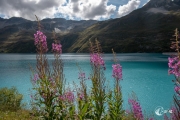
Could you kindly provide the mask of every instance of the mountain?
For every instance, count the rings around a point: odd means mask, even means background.
[[[13,17],[9,19],[6,19],[0,18],[0,28],[6,27],[7,26],[17,24],[15,25],[19,24],[30,21],[23,18],[17,17]]]
[[[170,11],[171,10],[179,10],[180,1],[178,0],[149,0],[151,1],[147,3],[144,7],[145,8],[158,8],[163,7],[165,9]]]
[[[34,44],[34,33],[36,33],[37,27],[37,22],[35,21],[30,21],[23,18],[13,17],[9,19],[6,19],[0,18],[0,52],[11,53],[34,53],[36,52]],[[79,33],[80,32],[81,32],[93,24],[98,22],[99,21],[91,20],[87,20],[76,21],[68,20],[61,18],[48,19],[44,19],[40,21],[42,26],[42,30],[47,36],[47,40],[50,48],[53,41],[52,36],[52,31],[54,31],[57,33],[57,37],[63,42],[63,46],[66,53],[66,49],[71,46],[77,37]]]
[[[57,33],[57,37],[61,42],[63,46],[63,52],[88,52],[89,40],[93,41],[97,38],[100,42],[103,48],[103,52],[107,53],[111,52],[112,47],[116,52],[122,53],[120,52],[167,52],[171,51],[170,46],[171,42],[170,40],[174,32],[175,28],[180,28],[180,0],[150,0],[147,4],[140,8],[123,17],[115,19],[105,20],[107,21],[82,20],[80,21],[66,20],[62,18],[44,19],[40,21],[43,27],[42,30],[47,36],[47,38],[49,49],[51,49],[51,44],[53,41],[52,36],[52,32],[54,29]],[[0,52],[6,52],[10,53],[14,52],[25,53],[32,53],[36,52],[35,49],[33,40],[34,40],[33,35],[37,29],[37,21],[32,21],[26,20],[22,18],[16,18],[4,19],[0,18]]]
[[[93,41],[97,37],[101,44],[104,51],[105,52],[111,52],[112,47],[117,52],[168,52],[172,50],[169,48],[171,43],[170,39],[171,39],[174,32],[175,28],[180,28],[180,0],[176,0],[172,1],[168,0],[150,0],[146,5],[139,9],[135,10],[129,14],[123,17],[116,19],[100,22],[97,23],[91,26],[82,32],[79,36],[77,40],[68,51],[73,52],[86,52],[88,49],[88,41],[89,39]]]

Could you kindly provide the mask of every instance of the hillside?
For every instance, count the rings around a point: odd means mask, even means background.
[[[84,52],[88,50],[88,39],[93,40],[96,38],[98,38],[103,47],[104,52],[110,52],[112,47],[117,52],[166,52],[171,51],[169,48],[170,44],[170,40],[172,37],[175,28],[180,28],[180,4],[179,0],[174,1],[174,2],[167,0],[151,0],[150,2],[143,7],[134,11],[128,15],[124,16],[124,17],[107,21],[99,22],[88,28],[80,34],[76,43],[75,42],[69,50],[71,52],[80,51]]]
[[[175,28],[180,28],[180,0],[150,0],[146,5],[141,8],[136,10],[125,16],[120,18],[103,21],[96,21],[90,20],[86,21],[84,20],[80,21],[66,20],[61,18],[49,19],[45,19],[41,21],[43,27],[43,31],[47,35],[49,48],[51,47],[52,40],[52,31],[56,29],[58,39],[61,40],[61,44],[63,45],[63,52],[88,52],[89,40],[93,40],[97,37],[102,46],[105,53],[111,52],[112,47],[117,52],[167,52],[171,51],[169,47],[170,45],[170,40],[172,37]],[[0,52],[13,53],[32,53],[36,52],[33,43],[33,35],[37,29],[37,25],[36,21],[32,21],[26,20],[22,18],[16,18],[4,19],[0,18]]]
[[[31,21],[21,18],[13,17],[9,19],[4,19],[0,18],[0,52],[3,53],[34,53],[36,52],[34,44],[34,34],[36,33],[37,27],[37,22],[35,21]],[[58,39],[60,40],[63,45],[63,51],[68,53],[67,48],[69,48],[73,44],[79,35],[79,33],[95,23],[99,21],[89,20],[88,21],[84,20],[78,21],[66,20],[62,18],[55,18],[53,19],[45,19],[41,20],[42,30],[45,34],[46,34],[48,43],[49,49],[51,49],[51,44],[53,41],[52,36],[52,32],[55,30],[57,34]]]

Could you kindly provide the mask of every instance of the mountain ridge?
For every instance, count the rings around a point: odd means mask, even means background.
[[[107,53],[111,52],[112,47],[117,52],[121,53],[134,52],[168,52],[172,51],[169,47],[171,43],[170,42],[175,28],[180,28],[180,12],[180,0],[176,0],[172,1],[168,0],[150,0],[147,4],[140,8],[133,11],[129,14],[120,18],[113,19],[102,21],[87,20],[76,21],[70,20],[66,20],[62,18],[46,19],[40,20],[43,27],[43,31],[47,36],[47,38],[49,49],[51,49],[51,43],[53,42],[52,35],[52,30],[56,30],[58,39],[61,40],[61,44],[63,45],[63,52],[68,52],[72,53],[77,52],[88,52],[89,40],[93,41],[97,38],[100,42],[103,48],[103,52]],[[13,53],[11,52],[20,53],[24,52],[27,53],[35,53],[35,47],[33,44],[33,35],[37,29],[37,21],[27,21],[22,19],[18,21],[14,18],[12,18],[16,20],[16,24],[11,24],[0,19],[0,52]],[[3,22],[6,23],[2,28],[1,26]]]
[[[88,50],[88,44],[84,42],[90,39],[92,40],[98,37],[100,42],[102,44],[104,52],[111,52],[111,47],[112,49],[113,47],[116,52],[168,52],[172,50],[169,47],[171,43],[170,42],[171,37],[172,39],[173,32],[176,27],[180,29],[179,19],[180,21],[180,15],[176,13],[178,13],[179,9],[171,10],[166,9],[166,7],[163,8],[168,11],[166,14],[159,12],[155,13],[147,11],[155,7],[149,6],[151,4],[152,6],[152,1],[154,2],[154,0],[151,0],[148,4],[143,7],[139,9],[135,10],[129,14],[121,18],[118,18],[108,22],[105,21],[97,24],[92,27],[91,29],[87,29],[83,32],[86,36],[85,38],[82,34],[79,38],[79,42],[77,42],[73,45],[71,46],[74,48],[69,51],[75,52],[72,50],[75,49],[80,49],[77,51],[83,51],[83,52]],[[165,0],[161,0],[162,3],[166,2]],[[155,8],[162,8],[163,3],[161,6]],[[84,45],[80,45],[79,43],[84,43]],[[175,8],[180,8],[179,6]],[[171,1],[170,4],[172,4]],[[101,29],[101,31],[98,30]]]
[[[33,36],[37,29],[37,22],[35,21],[25,20],[27,19],[17,17],[13,17],[9,19],[0,19],[0,52],[11,53],[15,52],[16,53],[35,53],[35,47],[33,44],[34,36]],[[73,36],[73,38],[76,38],[77,34],[80,32],[98,21],[92,20],[85,20],[77,21],[67,20],[63,18],[55,18],[51,19],[47,18],[49,19],[44,19],[40,21],[42,26],[42,30],[46,35],[47,33],[47,38],[49,45],[53,42],[52,36],[52,32],[54,29],[57,33],[57,36],[65,38],[68,38]],[[69,37],[67,37],[67,35],[68,33]],[[29,49],[24,49],[27,48]]]

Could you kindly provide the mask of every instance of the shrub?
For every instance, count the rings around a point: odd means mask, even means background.
[[[23,96],[22,94],[18,93],[17,89],[15,87],[9,88],[9,89],[5,87],[6,88],[1,88],[0,91],[0,111],[16,111],[20,109],[21,107],[21,103]]]

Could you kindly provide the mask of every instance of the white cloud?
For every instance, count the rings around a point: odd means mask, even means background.
[[[118,15],[116,16],[120,17],[124,16],[128,14],[139,7],[140,3],[140,0],[131,0],[125,5],[119,6],[118,13]]]
[[[74,19],[76,18],[88,20],[89,19],[95,19],[97,20],[101,18],[107,19],[111,17],[115,12],[116,10],[116,6],[114,5],[107,5],[108,1],[109,0],[69,0],[69,1],[66,6],[59,6],[58,8],[58,12],[70,18],[70,19]]]
[[[131,0],[126,4],[121,6],[120,5],[118,10],[115,4],[115,3],[119,2],[123,4],[125,0],[0,0],[0,14],[10,17],[22,17],[31,20],[35,20],[35,16],[33,15],[37,15],[40,19],[49,18],[53,18],[59,16],[60,17],[78,20],[81,19],[87,20],[92,19],[97,20],[104,19],[108,19],[112,17],[120,17],[125,15],[138,8],[139,4],[140,4],[140,0]]]
[[[115,12],[116,10],[116,6],[114,5],[107,5],[108,1],[109,0],[69,0],[67,3],[67,0],[0,0],[0,14],[2,14],[11,17],[15,16],[16,17],[21,17],[32,20],[36,20],[35,19],[34,15],[36,14],[39,18],[43,19],[44,18],[53,18],[55,14],[59,13],[63,17],[73,19],[87,19],[85,20],[92,19],[98,19],[102,18],[107,19],[111,17]]]

